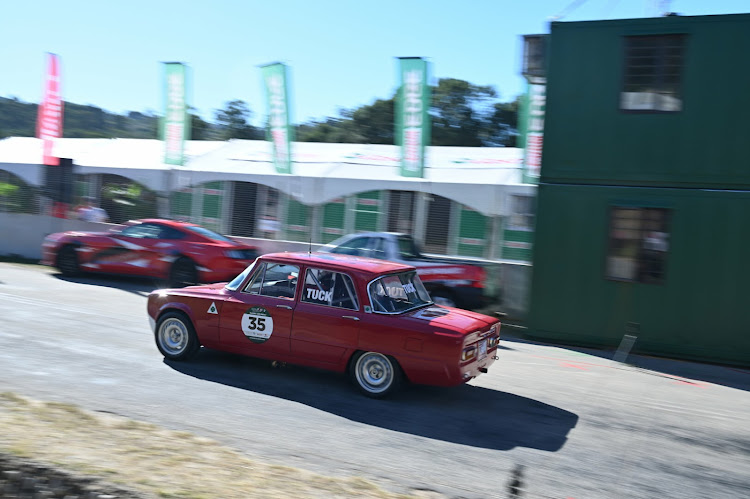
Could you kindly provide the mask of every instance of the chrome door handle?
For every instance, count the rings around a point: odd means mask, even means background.
[[[276,307],[278,308],[282,308],[290,310],[292,310],[292,307],[287,305],[283,305],[277,304]]]
[[[350,319],[357,321],[361,320],[359,318],[359,317],[349,315],[345,315],[341,317],[343,318]]]

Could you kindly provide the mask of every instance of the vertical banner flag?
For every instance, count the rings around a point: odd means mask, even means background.
[[[528,81],[528,85],[523,119],[525,123],[523,177],[524,183],[538,183],[542,161],[542,157],[546,96],[546,82],[544,78],[534,78]]]
[[[400,80],[396,112],[396,135],[397,143],[401,149],[401,176],[410,177],[424,177],[425,150],[430,141],[430,122],[428,113],[430,105],[430,89],[428,83],[428,63],[420,57],[399,58],[400,64],[399,70]]]
[[[42,161],[44,165],[59,165],[59,158],[52,156],[53,140],[62,136],[63,111],[63,102],[61,97],[60,78],[60,70],[59,57],[55,54],[47,53],[47,72],[45,82],[43,99],[38,108],[36,136],[43,140],[43,156]]]
[[[165,149],[164,163],[174,165],[182,165],[184,161],[184,141],[188,139],[190,134],[187,111],[186,96],[186,82],[187,78],[185,65],[177,62],[165,63],[165,112],[162,126],[161,135],[164,141]]]
[[[289,96],[287,84],[287,66],[282,63],[274,63],[261,67],[266,93],[269,118],[269,133],[272,146],[273,159],[277,173],[292,174],[291,153],[292,130],[290,125]]]

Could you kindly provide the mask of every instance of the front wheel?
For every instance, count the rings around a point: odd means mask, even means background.
[[[188,360],[194,356],[198,351],[200,347],[199,341],[192,324],[186,315],[180,312],[174,311],[163,314],[159,319],[156,326],[155,337],[157,347],[164,357],[168,359],[177,361]]]
[[[65,245],[58,253],[56,265],[58,269],[65,276],[76,276],[80,271],[78,256],[75,246],[70,245]]]
[[[350,375],[353,381],[364,395],[373,398],[381,398],[396,392],[400,387],[403,375],[400,366],[396,360],[383,354],[375,352],[360,352],[353,358],[350,370]]]

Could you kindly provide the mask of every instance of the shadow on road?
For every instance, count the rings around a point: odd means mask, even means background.
[[[470,385],[448,388],[417,386],[407,386],[392,398],[381,400],[369,399],[359,394],[345,375],[294,366],[275,369],[270,367],[270,362],[211,350],[204,348],[194,360],[187,363],[164,362],[174,370],[193,377],[296,402],[354,421],[386,429],[469,446],[500,450],[524,447],[554,452],[562,448],[571,429],[576,426],[578,419],[576,414],[535,400],[508,393]]]
[[[716,384],[745,391],[750,391],[750,370],[737,367],[661,357],[638,354],[630,354],[622,366],[628,368],[636,369],[645,374],[670,378],[689,384],[691,380]],[[616,349],[599,349],[561,343],[555,343],[533,340],[517,336],[506,335],[500,338],[505,342],[531,344],[555,347],[578,353],[603,359],[612,360]]]
[[[52,274],[57,279],[67,282],[85,284],[123,290],[129,292],[142,296],[146,296],[154,290],[165,286],[160,286],[158,282],[152,278],[139,277],[133,276],[108,276],[90,275],[86,274],[73,277],[68,277],[61,274]]]

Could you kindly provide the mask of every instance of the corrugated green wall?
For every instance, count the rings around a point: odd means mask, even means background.
[[[551,32],[542,182],[728,188],[750,188],[750,121],[746,118],[750,105],[750,65],[745,62],[750,49],[750,14],[723,16],[673,17],[629,20],[564,23],[552,23]],[[672,34],[687,34],[682,85],[683,111],[675,113],[637,113],[621,111],[619,106],[624,64],[624,37],[629,35]]]
[[[640,325],[636,351],[750,365],[750,265],[747,254],[750,243],[750,192],[705,190],[559,185],[541,184],[539,190],[529,333],[534,336],[576,343],[618,346],[630,322]],[[648,284],[607,280],[605,274],[610,207],[624,205],[667,208],[671,210],[670,243],[664,284]]]

